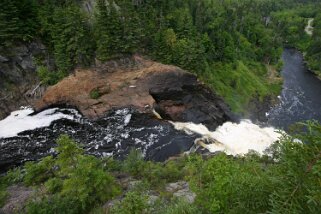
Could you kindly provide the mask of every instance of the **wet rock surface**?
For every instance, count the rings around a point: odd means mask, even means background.
[[[199,136],[189,135],[183,132],[175,130],[172,124],[165,120],[157,120],[153,114],[155,108],[163,119],[175,121],[201,123],[213,130],[227,121],[231,119],[230,111],[221,98],[208,88],[198,81],[196,76],[177,67],[158,63],[145,59],[139,56],[131,57],[109,61],[94,68],[86,70],[78,70],[73,74],[53,86],[48,88],[35,104],[31,103],[36,109],[36,114],[40,114],[44,110],[58,106],[73,106],[84,116],[75,116],[76,120],[60,119],[52,122],[50,126],[22,132],[18,136],[0,139],[0,170],[3,171],[29,160],[37,160],[49,154],[55,154],[56,139],[62,134],[68,134],[84,147],[87,153],[97,156],[108,156],[112,155],[118,158],[123,158],[133,148],[140,148],[147,160],[163,161],[170,157],[181,153],[189,149],[193,144],[194,139]],[[61,111],[68,116],[74,114],[72,110],[61,108],[56,111]],[[98,94],[95,98],[91,95],[93,91]],[[13,100],[15,106],[22,103]],[[27,63],[24,67],[33,67]]]
[[[153,84],[150,88],[150,93],[155,100],[155,104],[154,106],[157,112],[165,119],[182,122],[193,122],[193,123],[206,125],[210,130],[214,130],[225,122],[231,120],[232,117],[229,109],[222,99],[218,96],[210,89],[198,81],[196,76],[190,73],[184,72],[172,72],[170,73],[162,73],[153,75],[150,77]]]
[[[17,137],[5,138],[0,139],[0,171],[4,171],[12,167],[29,160],[37,160],[50,154],[55,154],[56,139],[62,134],[67,134],[80,144],[85,149],[86,153],[94,155],[98,157],[109,156],[113,156],[121,159],[127,155],[133,147],[141,150],[147,160],[163,161],[170,157],[181,153],[187,150],[193,145],[196,135],[188,135],[183,132],[175,130],[173,126],[168,122],[156,119],[153,115],[141,113],[135,109],[127,108],[122,109],[111,110],[98,120],[90,120],[86,118],[75,115],[74,120],[62,119],[55,121],[48,127],[40,128],[20,133]],[[61,109],[57,110],[70,115],[75,110]]]

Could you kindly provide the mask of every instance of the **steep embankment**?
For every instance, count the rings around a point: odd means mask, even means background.
[[[176,130],[172,124],[165,120],[159,120],[154,116],[155,110],[165,119],[169,119],[173,121],[201,123],[213,130],[227,121],[231,120],[231,114],[228,107],[220,97],[197,80],[196,76],[177,67],[158,63],[137,56],[108,62],[91,69],[77,71],[57,84],[47,89],[41,99],[37,100],[36,109],[42,112],[34,113],[32,109],[27,109],[14,112],[4,120],[0,121],[0,171],[22,163],[28,160],[36,160],[42,157],[55,152],[56,140],[61,134],[68,134],[85,148],[86,152],[98,156],[111,156],[123,158],[132,148],[141,149],[146,159],[163,161],[170,157],[190,149],[199,134],[189,134]],[[83,116],[73,109],[61,108],[46,109],[58,105],[77,107]]]
[[[34,100],[40,97],[44,89],[39,85],[40,81],[37,77],[36,68],[37,67],[36,63],[37,59],[48,65],[50,64],[47,53],[46,47],[39,42],[33,42],[28,44],[21,44],[11,48],[6,48],[0,47],[0,119],[8,115],[11,111],[15,110],[21,106],[30,105],[32,104]]]
[[[201,123],[213,130],[220,125],[231,118],[229,110],[223,100],[207,87],[197,80],[196,76],[177,67],[158,63],[144,59],[138,56],[132,57],[106,63],[94,69],[78,70],[72,75],[64,79],[54,86],[48,88],[43,97],[35,106],[38,110],[61,104],[74,106],[78,108],[82,114],[91,119],[97,118],[103,115],[108,111],[115,108],[133,107],[144,113],[149,113],[156,109],[164,119],[169,119],[175,121]]]

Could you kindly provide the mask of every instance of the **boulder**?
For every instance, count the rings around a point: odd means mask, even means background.
[[[191,191],[187,182],[183,181],[178,181],[180,182],[172,183],[167,184],[166,189],[166,191],[172,193],[174,197],[181,198],[182,198],[188,202],[189,203],[194,203],[196,196],[196,194]]]

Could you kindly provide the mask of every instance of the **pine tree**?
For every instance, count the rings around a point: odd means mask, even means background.
[[[53,23],[51,27],[51,35],[53,40],[53,44],[55,59],[58,70],[62,71],[67,72],[71,69],[76,65],[88,65],[92,59],[94,42],[92,40],[91,32],[89,28],[86,24],[86,19],[80,10],[78,6],[73,5],[65,8],[59,8],[54,11],[53,17]]]
[[[110,39],[109,33],[108,24],[106,24],[106,21],[109,20],[109,14],[105,0],[98,0],[97,3],[97,9],[98,11],[95,17],[96,17],[96,22],[95,26],[96,30],[95,35],[97,43],[97,51],[96,49],[97,54],[97,58],[101,60],[106,60],[110,57],[111,53],[111,50],[109,49]]]
[[[7,44],[18,38],[20,38],[19,31],[19,25],[18,10],[12,0],[1,0],[0,3],[0,44]]]

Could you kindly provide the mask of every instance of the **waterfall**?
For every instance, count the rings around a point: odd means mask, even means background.
[[[175,122],[171,122],[176,130],[184,132],[189,135],[199,135],[203,137],[195,140],[196,141],[201,141],[213,142],[209,144],[202,143],[202,146],[212,152],[222,151],[230,155],[242,155],[247,153],[252,150],[262,154],[266,148],[279,139],[282,134],[272,127],[261,127],[253,123],[249,120],[243,120],[239,123],[227,122],[212,132],[207,129],[207,127],[201,124]],[[7,138],[16,136],[21,132],[50,126],[52,122],[62,119],[66,119],[80,123],[82,117],[75,109],[62,109],[56,108],[48,109],[36,114],[31,114],[35,112],[32,108],[22,107],[20,110],[12,112],[8,117],[0,121],[0,138]],[[128,113],[128,109],[123,109],[115,112],[116,115],[121,115],[123,118],[121,123],[125,126],[130,122],[132,115]],[[120,136],[130,136],[124,129]],[[102,130],[102,132],[106,132],[106,130]]]
[[[269,146],[275,142],[280,138],[282,134],[272,127],[261,127],[253,123],[249,120],[243,120],[239,123],[227,122],[222,125],[212,132],[207,129],[204,125],[200,124],[188,123],[172,122],[172,123],[176,129],[184,131],[188,134],[196,133],[201,135],[205,140],[213,141],[217,142],[206,145],[206,149],[207,149],[211,152],[216,152],[221,151],[227,154],[232,155],[243,155],[247,153],[252,150],[262,154]]]
[[[16,136],[20,133],[24,131],[33,130],[38,128],[47,127],[54,121],[61,119],[77,120],[81,118],[81,116],[76,110],[72,109],[64,109],[54,108],[45,110],[37,114],[33,115],[34,111],[31,107],[21,107],[21,109],[13,112],[6,118],[0,121],[0,138],[7,138]]]

